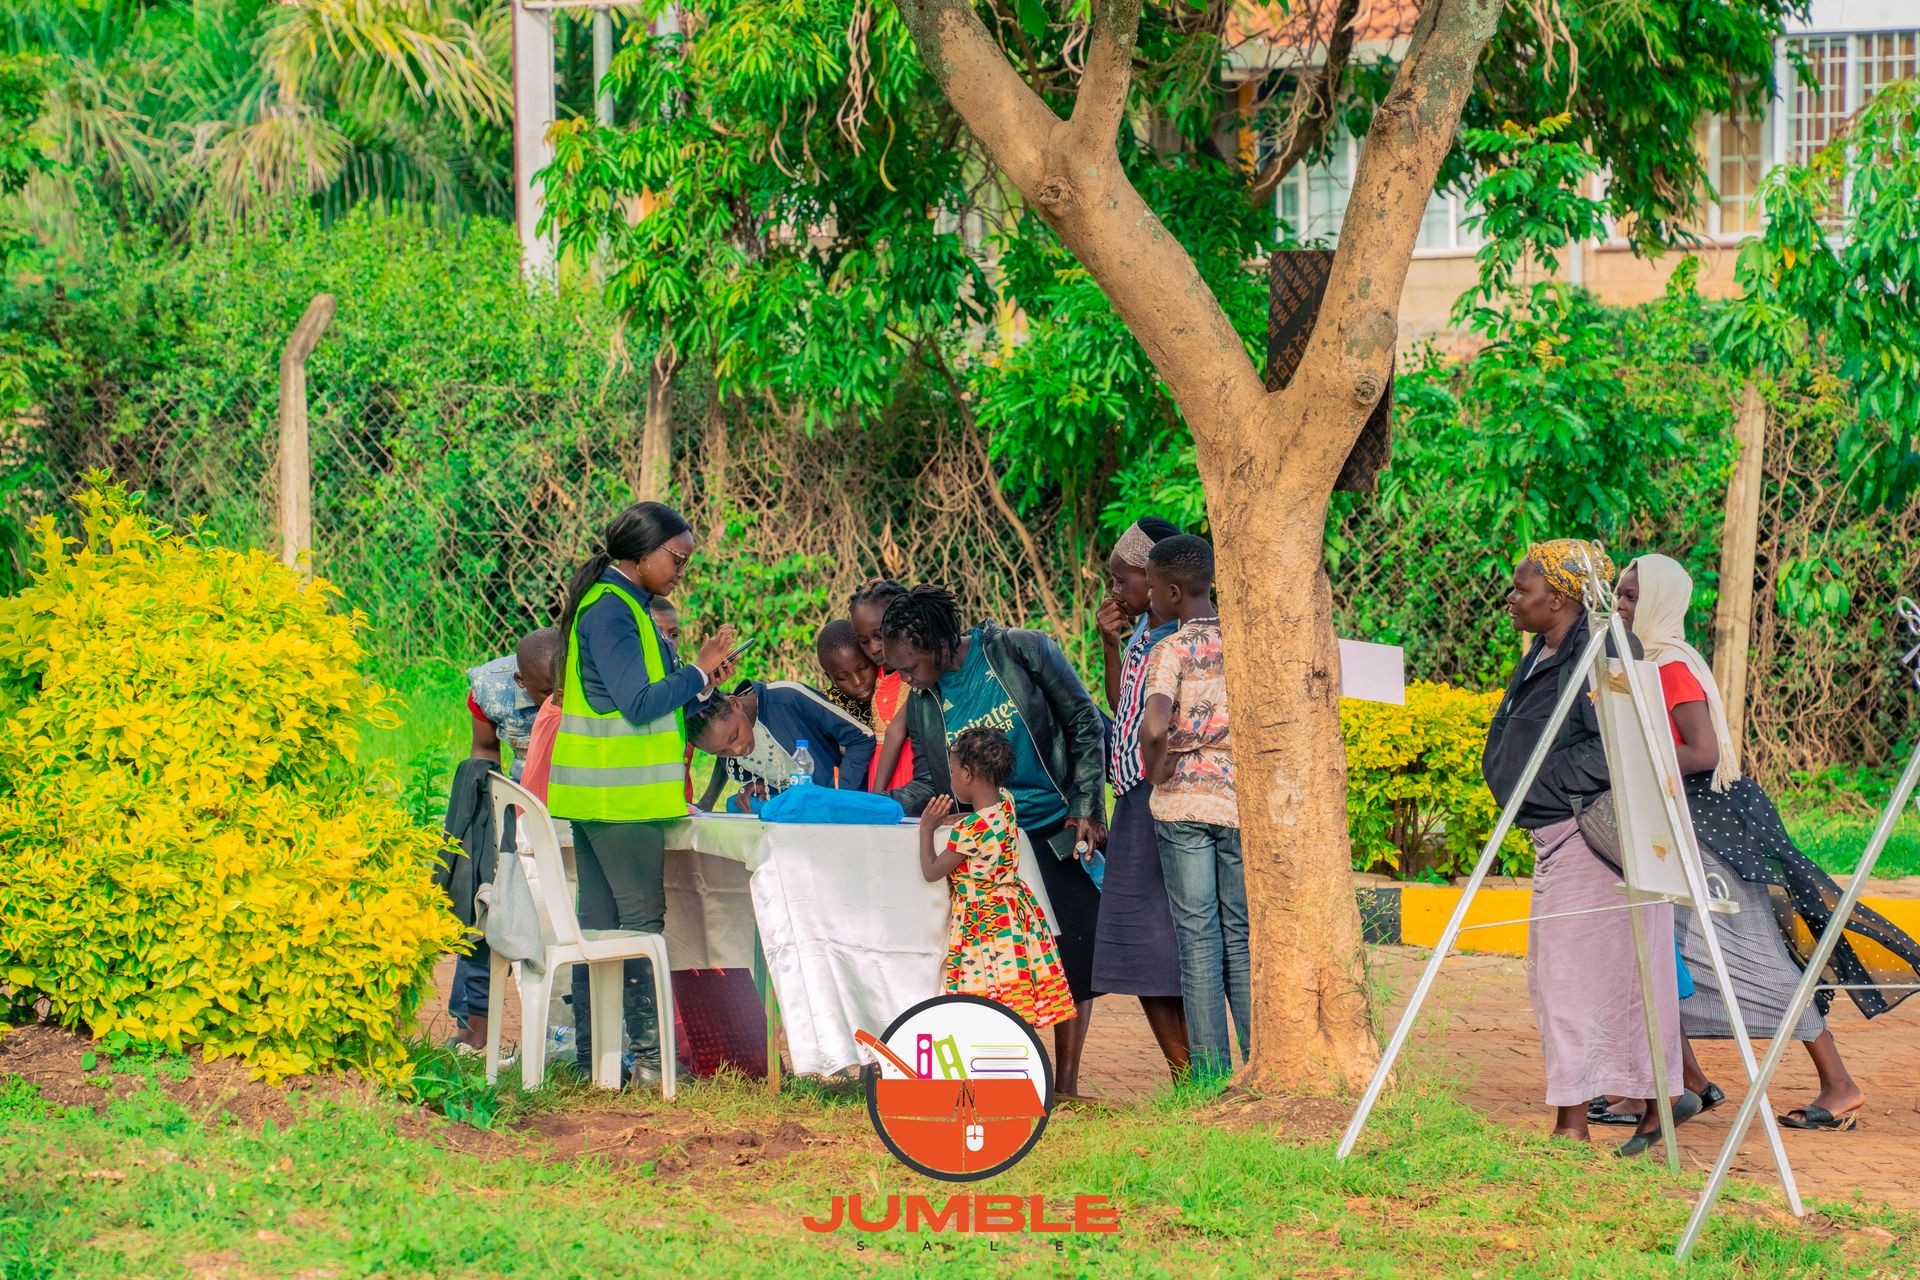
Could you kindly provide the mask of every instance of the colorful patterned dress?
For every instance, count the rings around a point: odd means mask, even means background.
[[[1003,789],[999,803],[989,809],[960,816],[950,836],[946,851],[961,853],[965,859],[950,875],[951,922],[944,982],[947,992],[983,996],[1007,1007],[1038,1029],[1072,1018],[1076,1012],[1059,957],[1054,935],[1031,891],[1019,876],[1019,846],[1012,797]]]

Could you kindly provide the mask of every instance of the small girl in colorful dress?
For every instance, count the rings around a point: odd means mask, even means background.
[[[951,916],[944,984],[946,992],[983,996],[1007,1007],[1037,1029],[1070,1019],[1077,1013],[1061,966],[1054,934],[1027,884],[1019,876],[1019,841],[1012,798],[1000,785],[1014,768],[1013,748],[1004,732],[975,727],[958,734],[948,750],[953,798],[939,796],[930,801],[920,820],[921,871],[927,880],[949,879]],[[954,809],[954,797],[971,811],[959,815],[942,853],[935,854],[935,830]]]

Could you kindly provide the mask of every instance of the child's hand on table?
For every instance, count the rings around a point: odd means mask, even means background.
[[[929,801],[920,817],[920,827],[923,832],[931,832],[954,812],[954,800],[949,796],[942,795],[935,797]]]
[[[930,800],[919,817],[920,864],[924,878],[930,882],[947,878],[964,860],[964,855],[951,847],[954,843],[950,838],[948,851],[936,853],[936,828],[954,812],[955,802],[951,796],[941,795]]]

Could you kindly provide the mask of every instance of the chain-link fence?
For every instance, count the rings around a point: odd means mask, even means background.
[[[567,578],[638,484],[645,381],[628,377],[570,386],[401,385],[336,378],[316,368],[309,386],[314,567],[371,619],[369,646],[385,665],[439,659],[462,665],[510,649],[524,631],[552,621]],[[815,678],[811,638],[859,582],[876,575],[953,584],[971,614],[1049,627],[1092,670],[1091,616],[1103,585],[1097,564],[1073,553],[1059,511],[1016,513],[1000,501],[977,427],[946,409],[912,405],[888,420],[811,433],[753,405],[719,402],[690,381],[676,395],[675,496],[702,535],[701,563],[685,589],[683,626],[695,637],[724,619],[763,639],[762,674]],[[1920,511],[1857,512],[1833,469],[1833,419],[1786,404],[1772,415],[1762,511],[1746,738],[1749,768],[1772,781],[1792,770],[1884,762],[1903,738],[1907,704],[1888,663],[1887,607],[1899,586],[1920,576]],[[70,488],[87,468],[107,467],[171,523],[203,517],[216,537],[259,546],[276,544],[277,381],[266,374],[192,396],[95,385],[49,401],[42,424],[52,485]],[[1354,499],[1330,529],[1329,562],[1341,634],[1405,645],[1410,676],[1487,687],[1519,650],[1500,611],[1512,551],[1498,530],[1462,532],[1443,488],[1415,500]],[[1650,512],[1633,528],[1630,547],[1674,551],[1710,565],[1717,534],[1693,512]],[[42,489],[14,496],[32,510],[54,509],[62,495]]]
[[[608,519],[637,492],[645,387],[624,380],[586,388],[340,386],[315,369],[309,387],[312,564],[370,621],[368,645],[384,664],[443,659],[462,665],[512,648],[522,633],[554,620],[572,570],[592,552]],[[811,434],[739,404],[713,405],[692,385],[680,395],[675,498],[701,535],[701,564],[683,589],[683,625],[692,635],[725,619],[767,642],[759,668],[768,675],[813,676],[813,632],[872,576],[951,583],[972,614],[1054,627],[1083,660],[1098,579],[1033,530],[1050,528],[1055,512],[1035,512],[1030,524],[995,499],[983,440],[969,423],[934,415]],[[211,534],[235,544],[278,546],[278,383],[266,375],[229,388],[212,407],[100,386],[55,400],[46,409],[47,470],[58,482],[19,495],[23,509],[54,510],[88,470],[103,469],[145,496],[150,511],[176,526],[201,518]]]

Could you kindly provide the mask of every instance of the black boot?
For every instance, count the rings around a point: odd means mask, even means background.
[[[659,1014],[652,974],[652,961],[644,957],[627,963],[624,999],[624,1019],[627,1048],[632,1065],[623,1071],[623,1086],[630,1082],[646,1085],[657,1084],[661,1079]]]
[[[571,1006],[574,1022],[574,1039],[575,1063],[583,1080],[592,1080],[592,1054],[589,967],[583,963],[571,965]]]

